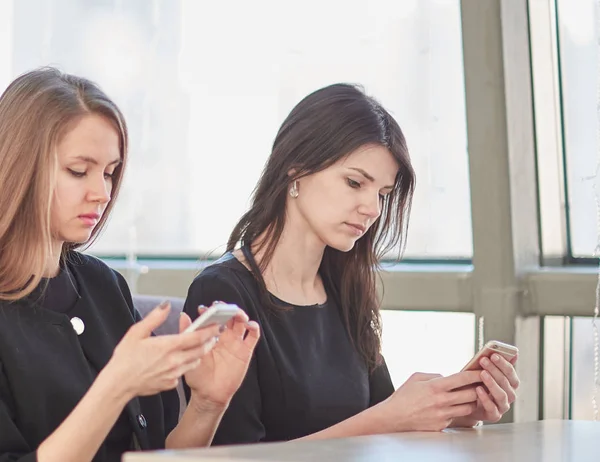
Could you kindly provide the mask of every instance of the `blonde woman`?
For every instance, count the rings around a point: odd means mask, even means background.
[[[114,103],[92,82],[48,68],[34,71],[17,78],[0,97],[0,461],[118,461],[126,450],[188,447],[208,445],[227,405],[243,379],[259,335],[258,327],[241,311],[221,335],[217,327],[208,327],[192,333],[154,337],[152,331],[165,321],[170,307],[162,305],[140,321],[124,279],[98,260],[75,250],[95,237],[106,222],[117,195],[127,160],[127,130],[123,116]],[[191,400],[179,424],[177,398],[174,389],[183,373],[191,390]],[[182,331],[191,320],[184,314],[179,324]]]

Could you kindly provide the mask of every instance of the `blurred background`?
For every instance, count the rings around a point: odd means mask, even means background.
[[[130,162],[120,199],[106,231],[88,251],[103,258],[126,275],[134,292],[185,298],[187,287],[202,266],[221,255],[232,227],[245,210],[280,124],[294,105],[308,93],[334,82],[358,83],[392,112],[405,133],[418,179],[407,243],[401,263],[397,252],[390,256],[384,271],[384,353],[397,386],[416,371],[452,374],[466,363],[483,340],[495,339],[516,343],[522,351],[523,392],[512,420],[556,417],[590,419],[595,415],[591,399],[596,387],[592,322],[596,279],[598,228],[594,181],[598,163],[598,38],[596,6],[594,0],[303,0],[209,1],[201,0],[0,0],[0,91],[20,73],[49,64],[98,82],[124,111],[130,130]]]

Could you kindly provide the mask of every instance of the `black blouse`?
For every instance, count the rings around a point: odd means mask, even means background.
[[[115,347],[132,325],[141,319],[134,307],[131,295],[124,278],[101,261],[88,255],[71,252],[61,273],[55,278],[46,281],[31,295],[15,302],[0,300],[0,462],[35,462],[37,448],[65,419],[89,389],[98,373],[110,360]],[[167,435],[178,424],[179,402],[175,389],[155,395],[133,398],[126,406],[122,414],[93,459],[94,462],[115,462],[121,460],[122,452],[134,445],[142,449],[163,449]],[[75,331],[73,322],[77,317],[86,325],[84,330]]]
[[[40,293],[42,306],[47,309],[62,313],[68,313],[71,309],[80,298],[76,280],[69,269],[68,263],[61,265],[59,274],[53,278],[43,278],[38,289]],[[125,411],[123,411],[107,436],[104,445],[107,452],[107,460],[120,461],[123,453],[130,450],[134,449],[133,442],[133,429]],[[88,361],[90,372],[94,378],[98,376],[99,371],[95,369],[93,365]]]
[[[385,362],[370,375],[366,366],[356,351],[342,322],[339,307],[330,299],[324,305],[295,306],[272,297],[274,302],[288,308],[276,314],[269,313],[262,308],[257,283],[250,271],[230,253],[206,269],[193,281],[183,310],[193,318],[197,316],[197,305],[208,305],[217,300],[236,304],[245,310],[251,319],[257,321],[261,327],[261,338],[256,348],[248,373],[226,412],[216,434],[213,444],[234,444],[264,441],[283,441],[301,437],[323,430],[359,413],[389,397],[394,390]]]

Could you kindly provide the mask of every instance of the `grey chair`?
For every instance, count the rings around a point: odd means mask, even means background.
[[[137,294],[132,296],[134,306],[143,318],[159,304],[166,299],[171,302],[171,310],[165,323],[154,331],[155,335],[176,334],[179,330],[179,318],[184,305],[184,299],[176,297],[165,297],[146,295],[141,295]],[[180,410],[179,417],[181,417],[187,405],[181,380],[176,389],[179,397],[180,405]]]
[[[182,311],[185,300],[177,297],[164,297],[149,295],[141,295],[137,294],[133,296],[134,306],[143,318],[159,304],[167,299],[171,304],[171,310],[165,323],[155,330],[155,335],[173,334],[178,333],[179,327],[179,318]]]

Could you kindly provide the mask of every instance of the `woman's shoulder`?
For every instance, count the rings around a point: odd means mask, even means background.
[[[102,260],[94,256],[76,251],[69,251],[65,256],[65,261],[71,270],[81,273],[92,273],[96,275],[103,275],[111,277],[114,277],[116,272],[112,269]]]
[[[250,271],[234,252],[228,252],[220,258],[203,269],[195,278],[193,284],[202,284],[210,281],[212,283],[219,282],[226,285],[235,286],[241,283],[244,284],[254,281],[254,278]]]
[[[121,292],[128,292],[127,284],[125,278],[117,271],[108,266],[108,264],[94,256],[76,251],[69,251],[65,256],[65,261],[68,266],[70,271],[76,274],[78,283],[93,286],[97,285],[106,288],[107,286],[114,285],[118,286]]]
[[[100,287],[104,290],[111,286],[116,287],[121,291],[126,287],[126,281],[118,272],[112,269],[104,262],[96,257],[76,251],[69,251],[64,256],[64,262],[68,268],[68,272],[72,275],[74,275],[78,285],[84,284],[87,287],[96,286]],[[20,307],[24,305],[30,305],[33,307],[40,307],[41,293],[40,286],[27,296],[21,299],[12,301],[0,300],[0,308],[5,308]]]
[[[249,310],[257,301],[259,292],[258,287],[253,275],[233,253],[229,252],[219,259],[202,270],[200,274],[196,276],[189,289],[186,303],[191,303],[194,307],[198,304],[208,305],[217,300],[235,304]]]

